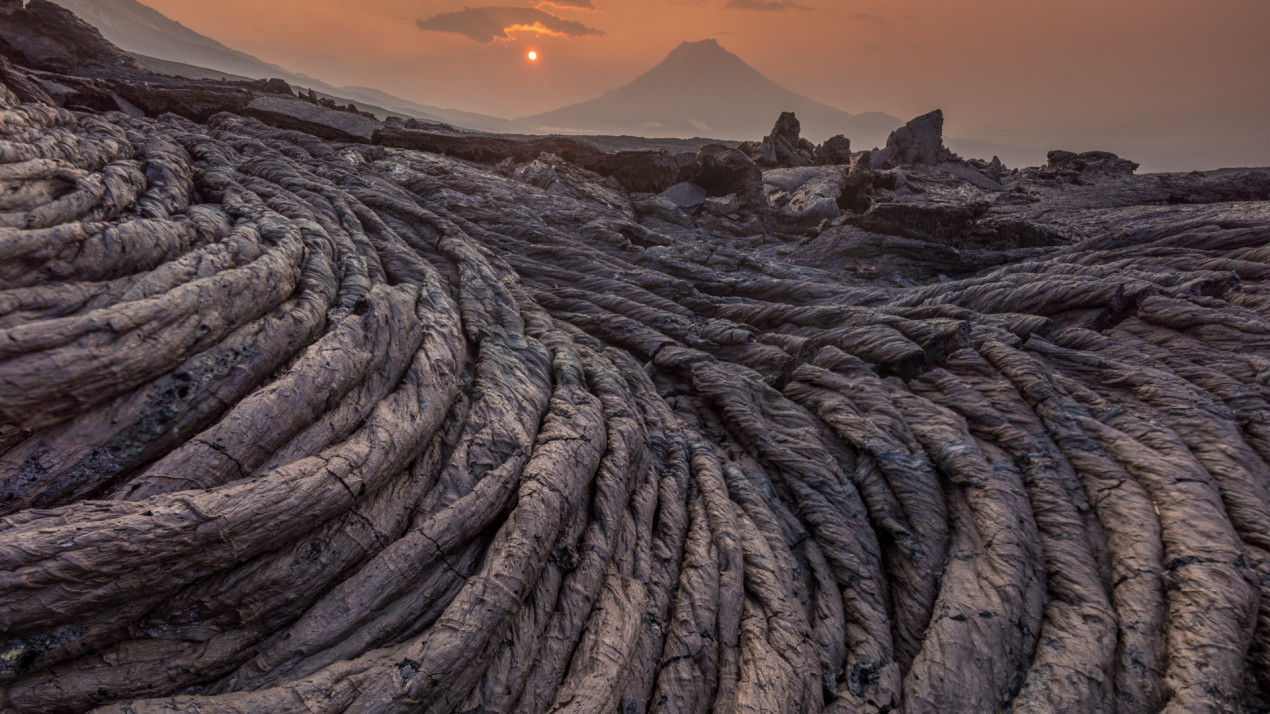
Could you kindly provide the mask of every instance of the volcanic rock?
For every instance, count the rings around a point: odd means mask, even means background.
[[[1046,168],[1060,175],[1070,176],[1076,173],[1085,179],[1096,180],[1104,177],[1131,176],[1140,166],[1136,163],[1122,158],[1110,152],[1092,151],[1081,153],[1059,150],[1048,152]]]
[[[341,110],[283,96],[268,95],[256,97],[241,112],[278,128],[301,131],[332,140],[370,143],[381,124],[377,120],[359,113]]]
[[[744,203],[738,195],[734,194],[720,197],[709,197],[705,199],[702,205],[705,210],[715,214],[727,216],[736,214],[744,208]]]
[[[839,202],[846,179],[846,170],[841,167],[808,167],[767,170],[763,174],[768,205],[793,223],[815,225],[822,221],[836,219],[840,213]]]
[[[47,0],[0,0],[0,45],[9,59],[30,68],[62,72],[82,70],[84,65],[106,65],[135,70],[142,69],[135,60],[105,39],[98,30],[57,5]]]
[[[607,177],[613,177],[629,192],[660,193],[678,181],[681,168],[674,156],[664,151],[625,151],[606,153],[589,143],[566,137],[554,137],[525,139],[456,130],[442,126],[426,127],[417,122],[388,121],[374,131],[373,142],[380,145],[442,154],[485,164],[496,164],[509,159],[515,162],[530,162],[543,153],[550,153]]]
[[[701,205],[707,199],[707,193],[705,189],[694,183],[685,182],[676,184],[663,191],[660,195],[682,209],[690,209]]]
[[[978,220],[988,212],[990,206],[985,200],[966,203],[920,203],[898,202],[874,203],[860,220],[860,226],[872,232],[901,236],[931,242],[955,245],[965,242]]]
[[[872,204],[872,199],[874,192],[874,185],[877,180],[877,173],[868,168],[868,161],[852,165],[843,181],[842,191],[839,197],[839,206],[843,209],[862,214],[867,211]]]
[[[751,142],[742,144],[739,148],[761,166],[770,167],[796,167],[813,165],[816,161],[816,148],[812,143],[800,137],[801,129],[800,123],[793,112],[782,112],[769,135],[758,144]]]
[[[803,167],[766,170],[762,172],[764,186],[787,193],[791,193],[797,190],[809,181],[839,172],[821,167]]]
[[[56,104],[55,100],[51,97],[38,80],[36,80],[25,73],[14,69],[6,56],[0,56],[0,83],[4,84],[7,91],[15,96],[19,102],[28,102],[52,105]]]
[[[764,203],[762,171],[755,162],[739,150],[729,148],[721,144],[708,144],[700,149],[691,164],[681,169],[679,175],[680,181],[693,183],[704,188],[708,196],[725,196],[729,194],[736,194],[752,205],[760,205]]]
[[[580,163],[603,176],[613,177],[627,190],[633,192],[649,192],[654,193],[664,191],[677,181],[680,167],[674,156],[664,151],[621,151],[589,159],[580,157]]]
[[[815,150],[815,163],[819,165],[850,165],[853,157],[851,149],[851,141],[843,135],[836,135],[827,140]]]
[[[950,159],[952,154],[943,144],[943,112],[938,109],[914,119],[892,132],[885,147],[872,153],[872,166],[877,169],[893,168],[897,166],[919,164],[934,165]]]
[[[786,208],[790,217],[800,222],[815,224],[825,221],[836,219],[840,214],[839,200],[842,193],[846,173],[840,171],[805,183],[789,196]]]
[[[1033,168],[992,180],[963,162],[787,168],[764,173],[744,154],[716,144],[680,167],[711,196],[690,212],[587,167],[607,154],[578,140],[477,135],[387,125],[372,138],[442,144],[484,161],[428,149],[327,140],[224,111],[201,120],[152,112],[177,90],[259,98],[261,91],[227,83],[175,84],[122,71],[58,73],[11,64],[0,106],[0,710],[67,712],[605,711],[1260,712],[1270,687],[1270,205],[1270,171],[1248,169],[1064,181]],[[809,223],[841,180],[843,216]],[[115,112],[117,94],[148,115]]]

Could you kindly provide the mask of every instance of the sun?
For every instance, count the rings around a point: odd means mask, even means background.
[[[539,59],[539,54],[535,50],[530,50],[527,54],[528,61],[535,62]]]

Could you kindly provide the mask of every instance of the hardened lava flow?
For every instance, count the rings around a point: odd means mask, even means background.
[[[910,122],[881,150],[856,154],[841,136],[815,148],[787,115],[763,143],[703,146],[696,153],[607,152],[579,140],[498,137],[372,117],[297,98],[275,84],[193,81],[149,75],[50,2],[2,0],[0,86],[0,710],[19,712],[1158,712],[1264,711],[1270,655],[1270,171],[1145,175],[1113,154],[1053,152],[1048,166],[1022,170],[956,157],[942,146],[938,112]]]

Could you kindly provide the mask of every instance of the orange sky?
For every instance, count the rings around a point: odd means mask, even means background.
[[[778,83],[849,112],[882,110],[907,119],[936,106],[945,109],[950,133],[966,136],[990,134],[1008,138],[1096,124],[1145,131],[1163,114],[1190,123],[1200,132],[1235,134],[1270,124],[1270,0],[799,0],[794,8],[768,12],[724,8],[730,0],[593,0],[597,10],[540,7],[605,32],[602,36],[563,39],[518,32],[512,40],[483,44],[460,35],[419,30],[415,21],[470,6],[493,5],[533,7],[533,0],[142,0],[187,26],[261,58],[333,83],[371,85],[423,102],[510,117],[528,115],[592,97],[632,79],[683,41],[712,37]],[[532,65],[523,59],[530,47],[541,51],[541,61]]]

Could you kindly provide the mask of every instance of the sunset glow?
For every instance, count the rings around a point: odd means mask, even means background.
[[[528,61],[535,62],[540,58],[537,52],[533,50],[530,50],[527,55]]]
[[[534,115],[595,98],[638,77],[683,42],[713,38],[765,76],[790,90],[849,113],[881,112],[908,119],[938,106],[946,112],[950,137],[1028,148],[1029,155],[1002,161],[1039,162],[1054,147],[1120,148],[1150,169],[1209,167],[1249,161],[1248,150],[1270,158],[1270,73],[1252,69],[1270,65],[1270,45],[1259,40],[1270,23],[1270,1],[1221,0],[1215,4],[1201,0],[1068,0],[1048,2],[909,0],[575,0],[535,3],[384,0],[274,0],[139,0],[193,30],[269,63],[340,86],[371,86],[423,104],[510,118]],[[993,53],[966,51],[966,37],[992,38]],[[527,83],[509,64],[542,80]],[[1204,147],[1177,138],[1203,136]]]

